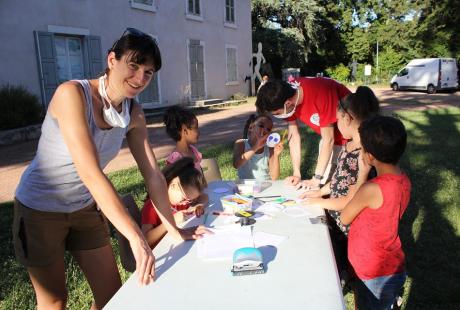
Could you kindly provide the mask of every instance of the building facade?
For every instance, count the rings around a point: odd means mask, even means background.
[[[252,49],[250,0],[53,0],[27,1],[2,0],[0,4],[0,40],[2,47],[0,51],[0,84],[22,85],[39,97],[46,106],[58,85],[66,80],[97,77],[105,68],[107,51],[127,27],[133,27],[150,34],[157,40],[162,54],[163,65],[148,88],[138,98],[147,110],[177,104],[193,104],[197,100],[218,98],[225,99],[236,93],[247,94],[249,87],[244,78],[252,73],[248,64],[251,59]]]

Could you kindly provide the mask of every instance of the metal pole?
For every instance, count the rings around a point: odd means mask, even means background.
[[[379,83],[379,48],[378,39],[377,41],[377,61],[376,65],[377,69],[376,67],[377,71],[377,83]]]

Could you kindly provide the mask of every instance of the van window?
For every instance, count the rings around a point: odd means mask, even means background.
[[[398,74],[398,76],[404,76],[408,74],[409,72],[410,71],[406,68],[403,68]]]

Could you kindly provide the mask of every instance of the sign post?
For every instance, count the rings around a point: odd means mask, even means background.
[[[368,85],[368,82],[369,78],[367,77],[371,76],[372,66],[370,65],[365,65],[364,70],[365,81],[365,85]]]

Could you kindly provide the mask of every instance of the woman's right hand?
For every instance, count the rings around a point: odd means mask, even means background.
[[[203,237],[203,234],[214,234],[204,226],[202,225],[198,225],[200,226],[194,226],[187,228],[179,229],[179,232],[183,240],[194,240],[199,239]]]
[[[151,250],[145,238],[144,238],[142,234],[137,236],[138,237],[130,241],[130,245],[136,262],[136,272],[138,277],[138,281],[140,285],[147,285],[154,281],[155,271],[155,259]]]

